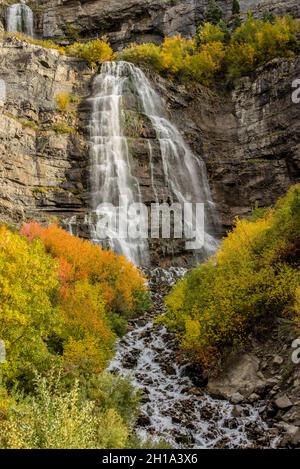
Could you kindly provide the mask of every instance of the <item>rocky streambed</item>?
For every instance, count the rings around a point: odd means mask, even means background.
[[[275,447],[277,438],[260,416],[266,410],[259,401],[254,405],[226,400],[217,399],[208,394],[204,388],[206,384],[189,363],[178,360],[175,337],[162,326],[155,323],[155,317],[163,312],[163,298],[175,281],[184,274],[183,269],[168,269],[170,270],[156,269],[150,274],[150,284],[154,306],[153,311],[144,317],[131,322],[129,333],[119,342],[116,355],[109,368],[111,372],[131,377],[135,386],[144,391],[140,415],[136,425],[136,431],[142,440],[165,441],[175,448],[234,448]]]

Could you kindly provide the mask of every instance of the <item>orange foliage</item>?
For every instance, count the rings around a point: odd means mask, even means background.
[[[43,227],[34,221],[23,226],[21,233],[31,241],[37,238],[41,239],[47,251],[54,257],[59,259],[60,267],[60,279],[65,286],[73,284],[78,281],[87,279],[90,283],[100,285],[102,295],[109,310],[121,313],[127,315],[138,312],[140,295],[146,294],[146,288],[144,280],[137,269],[128,261],[123,256],[118,256],[113,252],[104,250],[99,246],[87,241],[73,236],[68,233],[54,224],[47,227]]]

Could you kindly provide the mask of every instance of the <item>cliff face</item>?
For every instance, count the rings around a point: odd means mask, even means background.
[[[1,221],[18,224],[25,219],[31,218],[44,219],[52,214],[59,215],[62,220],[69,219],[76,213],[81,212],[86,196],[86,183],[87,145],[85,139],[80,135],[81,125],[81,115],[74,111],[65,113],[57,109],[56,96],[65,91],[74,95],[74,101],[79,102],[87,92],[87,86],[90,80],[90,72],[84,64],[61,56],[56,51],[44,49],[13,39],[5,42],[0,48],[0,62],[1,78],[6,82],[6,103],[0,107],[0,213]]]
[[[89,210],[89,157],[87,127],[90,110],[86,103],[94,73],[82,62],[62,56],[58,52],[27,44],[15,39],[8,39],[0,49],[0,64],[1,78],[6,81],[7,95],[6,103],[0,107],[0,221],[16,224],[31,218],[46,220],[52,215],[57,216],[65,226],[70,224],[76,215],[78,234],[87,235],[88,227],[84,219]],[[244,78],[231,93],[210,91],[203,87],[179,86],[161,78],[150,74],[151,79],[159,93],[165,98],[171,121],[177,125],[196,154],[201,155],[206,161],[210,184],[224,230],[232,224],[234,217],[248,215],[255,206],[269,206],[295,182],[300,178],[300,105],[293,104],[291,98],[293,80],[300,76],[300,57],[293,62],[283,59],[276,60],[259,70],[254,78]],[[133,153],[136,173],[142,186],[143,198],[147,204],[155,201],[152,189],[147,140],[154,137],[149,123],[140,116],[138,126],[132,118],[127,121],[126,135],[136,138]],[[62,111],[57,107],[56,96],[67,91],[73,98],[74,104],[66,111]],[[159,154],[154,153],[156,179],[163,179],[162,161]],[[162,256],[166,247],[155,245],[156,261]],[[181,255],[181,247],[177,246],[177,256]]]
[[[211,92],[201,86],[197,91],[184,88],[178,91],[165,82],[159,81],[162,93],[168,97],[170,111],[195,152],[202,155],[206,162],[211,186],[224,228],[230,226],[235,217],[249,214],[253,208],[269,206],[294,183],[299,180],[300,172],[300,105],[292,103],[292,82],[300,76],[300,57],[293,62],[283,59],[277,59],[257,71],[255,78],[243,78],[232,92],[224,95]]]
[[[56,51],[27,44],[15,39],[8,39],[0,46],[0,78],[6,82],[7,100],[0,107],[0,220],[18,225],[24,221],[32,218],[44,221],[54,214],[65,225],[76,225],[78,234],[87,236],[89,230],[86,220],[90,205],[89,196],[89,157],[87,124],[90,112],[86,99],[90,94],[90,87],[94,73],[85,63],[61,55]],[[276,60],[257,71],[254,77],[241,80],[231,92],[212,91],[200,86],[181,86],[147,73],[158,91],[166,101],[171,120],[177,125],[196,154],[202,156],[206,161],[211,189],[220,215],[222,233],[231,226],[235,217],[249,214],[255,206],[269,206],[295,182],[300,178],[300,105],[293,104],[291,98],[293,80],[300,77],[300,57],[293,62],[285,59]],[[86,1],[53,0],[40,3],[36,15],[39,26],[63,36],[67,24],[80,27],[81,34],[94,36],[96,32],[109,32],[117,47],[136,38],[150,40],[178,31],[187,35],[192,33],[205,8],[205,1],[147,0],[109,1]],[[129,119],[128,136],[135,138],[137,143],[132,149],[136,173],[142,186],[143,200],[148,204],[154,201],[151,180],[147,139],[153,138],[153,130],[148,122],[139,116],[138,135],[130,134],[136,131],[135,120]],[[260,14],[267,7],[282,13],[289,11],[297,16],[300,6],[297,1],[259,2],[252,0],[240,2],[244,11],[258,2],[256,13]],[[160,263],[163,257],[171,257],[173,249],[178,257],[182,257],[182,246],[170,247],[168,243],[156,243],[153,248],[155,262]],[[72,98],[70,109],[62,110],[57,106],[56,96],[66,91]],[[159,151],[154,152],[156,178],[163,180],[163,169]],[[222,2],[228,14],[231,1]]]
[[[193,35],[197,27],[204,16],[209,0],[32,0],[30,4],[35,12],[35,23],[37,34],[50,38],[56,38],[62,41],[71,41],[79,38],[84,39],[107,34],[113,46],[117,49],[122,48],[131,42],[144,42],[151,41],[160,42],[164,36],[180,33],[188,37]],[[241,12],[244,16],[249,9],[253,10],[256,16],[262,16],[266,10],[278,14],[290,13],[295,17],[300,17],[300,5],[298,0],[240,0]],[[223,10],[225,19],[231,17],[232,0],[218,0],[219,4]],[[4,6],[10,2],[3,0],[0,3]]]

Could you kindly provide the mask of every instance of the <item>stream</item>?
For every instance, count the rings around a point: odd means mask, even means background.
[[[176,355],[176,342],[174,336],[167,331],[165,327],[155,324],[155,317],[163,312],[163,298],[177,279],[185,274],[184,269],[172,268],[168,270],[158,269],[151,270],[149,285],[152,292],[152,298],[154,305],[153,311],[144,317],[131,322],[128,334],[119,341],[115,357],[109,366],[109,371],[131,378],[135,386],[143,391],[143,396],[140,416],[137,422],[135,430],[142,441],[153,440],[157,442],[164,441],[174,448],[194,449],[209,448],[240,448],[269,447],[273,445],[268,439],[267,426],[260,417],[259,409],[246,404],[236,406],[224,400],[214,399],[205,392],[202,387],[195,385],[195,380],[188,374],[188,364],[179,364]]]

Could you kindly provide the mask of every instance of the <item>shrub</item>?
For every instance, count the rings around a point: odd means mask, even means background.
[[[235,56],[240,52],[246,59],[246,64],[243,64],[241,59],[241,74],[246,71],[253,69],[253,65],[247,69],[247,51],[252,50],[254,57],[253,64],[256,66],[266,62],[276,57],[291,56],[297,43],[297,33],[299,30],[299,22],[288,16],[282,17],[277,17],[274,24],[260,20],[255,20],[252,15],[248,15],[247,19],[240,27],[236,29],[232,36],[231,43],[231,51],[237,48]],[[230,53],[228,57],[229,64],[232,62]],[[246,52],[242,52],[245,47]]]
[[[82,399],[78,382],[72,385],[71,390],[65,390],[61,384],[61,378],[52,373],[48,379],[39,375],[35,378],[35,393],[26,399],[18,398],[15,406],[10,408],[6,419],[0,423],[1,433],[0,442],[2,448],[17,449],[115,449],[124,448],[129,434],[127,426],[114,408],[109,408],[100,412],[96,412],[96,402]]]
[[[232,5],[232,14],[235,15],[239,15],[240,13],[240,5],[238,0],[233,0]]]
[[[223,42],[225,38],[226,34],[224,28],[219,25],[215,25],[211,23],[206,23],[202,26],[200,26],[197,30],[197,42],[198,46],[209,43],[214,42]]]
[[[216,73],[221,70],[223,60],[225,56],[225,50],[223,44],[220,42],[211,42],[203,46],[200,52],[194,55],[190,59],[189,70],[190,74],[194,80],[198,81],[206,85],[210,85]]]
[[[35,222],[23,226],[22,232],[30,241],[41,240],[47,252],[58,261],[58,273],[60,282],[59,299],[59,305],[63,326],[56,336],[56,341],[62,342],[62,351],[64,362],[68,367],[74,367],[78,370],[90,373],[100,372],[105,368],[112,354],[116,337],[112,328],[116,328],[119,333],[125,332],[125,319],[141,314],[149,305],[148,292],[143,278],[136,268],[123,257],[119,256],[112,252],[103,250],[98,246],[84,240],[75,237],[55,225],[44,228]]]
[[[118,54],[118,60],[130,61],[131,62],[138,65],[147,65],[157,72],[161,72],[164,68],[161,59],[161,51],[160,47],[152,43],[145,44],[134,44],[124,50]]]
[[[1,338],[6,343],[6,363],[1,366],[4,378],[11,379],[23,372],[28,363],[37,366],[43,366],[47,363],[49,356],[44,340],[56,327],[59,323],[58,294],[59,289],[58,270],[58,263],[46,254],[41,242],[37,240],[30,244],[17,233],[13,233],[2,225],[0,229],[0,304]]]
[[[66,47],[66,53],[72,56],[74,56],[87,61],[90,65],[95,66],[100,64],[106,61],[110,61],[114,58],[114,54],[112,49],[109,44],[106,40],[97,39],[84,43],[80,43],[76,42],[70,46]]]
[[[223,16],[223,12],[221,8],[216,1],[217,0],[210,0],[209,3],[208,7],[205,13],[205,21],[209,23],[216,24],[221,20]]]
[[[69,92],[65,92],[63,91],[56,94],[55,99],[57,106],[60,111],[65,112],[69,110],[71,103],[71,96]]]
[[[194,40],[185,39],[180,36],[165,38],[161,46],[153,44],[132,45],[117,55],[117,59],[130,61],[136,64],[147,65],[162,74],[174,77],[181,80],[194,80],[205,85],[210,85],[215,81],[226,76],[231,80],[254,71],[258,66],[276,57],[292,57],[299,44],[297,37],[299,30],[299,21],[288,16],[276,18],[273,22],[254,19],[250,13],[245,22],[240,25],[240,18],[236,16],[234,22],[234,30],[231,35],[224,21],[212,21],[201,25],[198,29]]]
[[[167,313],[164,319],[169,328],[178,333],[182,348],[190,354],[194,360],[202,362],[206,366],[211,366],[227,348],[245,343],[249,333],[259,321],[272,323],[275,316],[294,310],[294,298],[300,279],[299,259],[300,243],[300,186],[296,186],[276,205],[275,209],[255,221],[238,220],[235,228],[224,240],[218,253],[212,259],[196,268],[177,284],[167,299]]]

